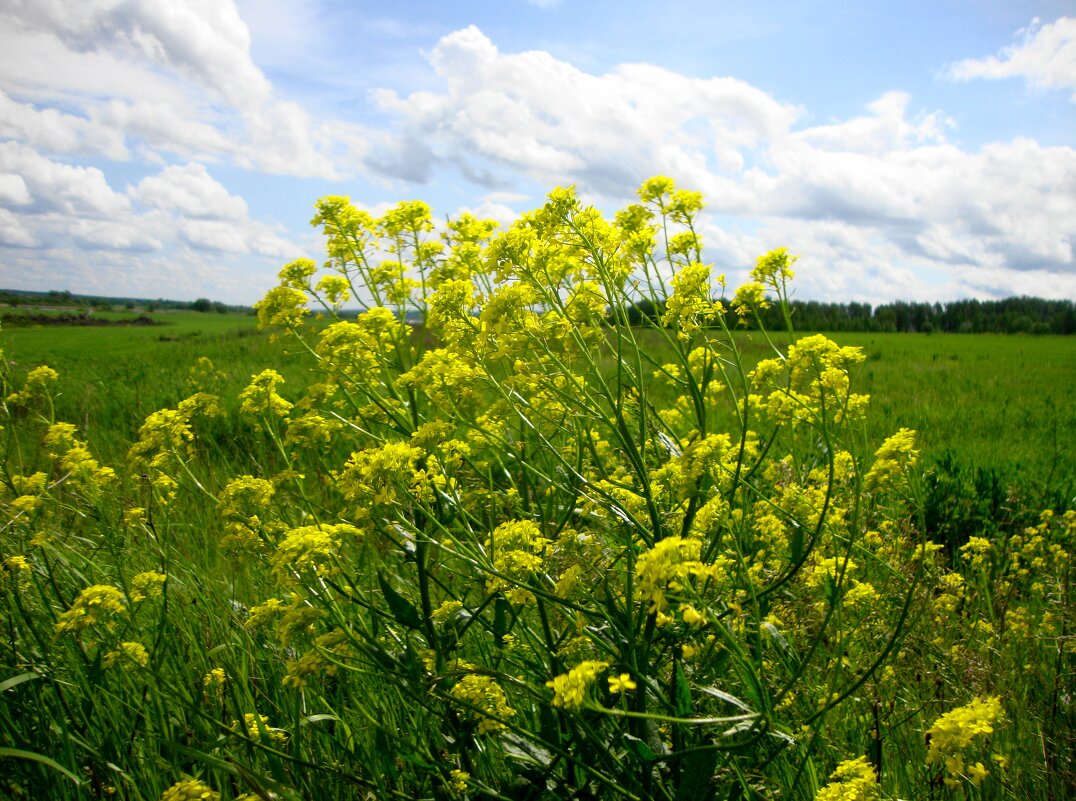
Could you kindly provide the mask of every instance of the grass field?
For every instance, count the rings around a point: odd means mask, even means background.
[[[1076,337],[990,335],[867,334],[831,334],[841,344],[862,347],[867,360],[851,371],[856,390],[872,395],[872,411],[865,434],[867,442],[876,444],[901,426],[916,429],[927,462],[935,462],[948,454],[961,467],[992,471],[1041,499],[1071,499],[1076,492],[1076,406],[1070,399],[1076,384]],[[253,316],[159,311],[149,315],[162,325],[143,327],[46,327],[11,329],[0,332],[5,357],[25,369],[44,363],[61,372],[57,417],[80,421],[98,452],[114,458],[121,455],[147,414],[181,400],[187,391],[187,373],[200,356],[209,357],[224,376],[223,395],[234,397],[252,376],[271,364],[287,378],[308,369],[312,360],[302,351],[291,353],[257,329]],[[748,361],[770,355],[758,335],[741,334]]]

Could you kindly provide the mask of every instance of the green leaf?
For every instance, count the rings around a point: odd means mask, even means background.
[[[656,759],[656,755],[649,745],[642,740],[632,735],[625,733],[623,737],[624,744],[628,751],[633,754],[636,758],[643,762],[650,762]]]
[[[41,678],[41,674],[31,671],[13,677],[0,683],[0,693],[4,692],[17,686],[27,681],[35,680]]]
[[[17,758],[40,763],[58,771],[77,785],[81,785],[81,780],[73,773],[59,764],[49,757],[29,751],[5,747],[0,747],[0,758]]]
[[[790,542],[790,560],[793,565],[800,563],[804,557],[804,531],[802,526],[796,521],[792,521],[791,525],[792,531]]]
[[[799,666],[799,660],[795,652],[783,634],[772,624],[768,622],[765,622],[761,625],[771,638],[777,647],[778,651],[781,655],[786,666],[796,671]]]
[[[674,662],[674,704],[677,717],[686,718],[691,716],[693,711],[693,707],[691,695],[691,690],[683,670],[681,662],[678,660]]]
[[[503,638],[508,631],[508,624],[507,622],[509,607],[508,601],[502,596],[498,596],[494,602],[493,633],[496,647],[503,648],[504,644]]]
[[[381,571],[378,571],[378,578],[380,587],[393,616],[400,624],[412,629],[420,629],[422,625],[422,619],[416,607],[394,589]]]
[[[708,801],[714,798],[715,785],[712,781],[718,758],[718,751],[711,749],[691,751],[683,757],[680,781],[674,801]]]
[[[745,712],[754,714],[754,710],[749,707],[744,701],[726,692],[713,687],[698,687],[699,692],[709,695],[733,706]]]

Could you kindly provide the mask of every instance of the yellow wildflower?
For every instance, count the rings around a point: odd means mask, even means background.
[[[148,597],[160,596],[162,592],[162,587],[167,579],[167,575],[153,571],[148,571],[135,575],[132,580],[129,599],[134,604]]]
[[[106,669],[125,662],[131,662],[143,667],[149,662],[149,655],[143,644],[132,641],[125,641],[120,643],[119,647],[108,652],[104,658],[103,663]]]
[[[127,609],[122,592],[112,585],[93,585],[83,590],[77,597],[70,608],[61,614],[55,627],[57,634],[61,634],[78,631],[100,623],[108,622],[113,615],[125,613]]]
[[[610,692],[615,694],[636,689],[638,684],[631,678],[630,673],[622,673],[617,676],[612,676],[608,677],[609,688]]]
[[[509,706],[503,690],[492,677],[479,674],[467,674],[448,691],[450,696],[468,705],[465,715],[478,723],[478,733],[482,734],[506,729],[501,720],[514,716],[517,712]]]
[[[221,795],[199,780],[195,779],[184,779],[174,784],[162,794],[160,801],[219,801]]]
[[[927,733],[930,745],[926,760],[928,766],[940,763],[944,764],[948,782],[954,782],[964,776],[978,785],[989,771],[978,762],[971,772],[967,772],[964,761],[965,753],[975,741],[994,732],[996,726],[1005,719],[999,696],[985,698],[976,698],[968,704],[945,713],[936,720]]]
[[[854,759],[841,762],[830,777],[830,782],[817,793],[814,801],[875,801],[880,798],[880,789],[874,769],[864,756]]]
[[[545,684],[548,687],[554,690],[553,706],[569,710],[579,709],[584,703],[587,690],[601,672],[608,668],[608,663],[603,661],[587,660],[570,669],[568,673],[559,675]]]

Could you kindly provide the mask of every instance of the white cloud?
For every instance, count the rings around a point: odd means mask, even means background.
[[[185,112],[194,113],[190,95],[176,77],[153,67],[109,52],[77,52],[68,48],[54,33],[41,30],[26,30],[8,8],[0,11],[0,44],[0,84],[14,95],[32,96],[43,101],[58,101],[83,105],[102,98],[117,96],[169,104]]]
[[[32,247],[38,244],[36,239],[23,223],[22,219],[6,209],[0,208],[0,246],[23,247]]]
[[[56,36],[72,51],[119,54],[182,74],[202,85],[238,108],[255,107],[268,100],[272,86],[249,56],[249,32],[233,3],[214,0],[140,0],[133,2],[118,0],[5,0],[2,8],[4,17],[20,31],[43,31]]]
[[[189,158],[197,156],[207,158],[232,155],[237,151],[237,144],[219,126],[194,119],[172,104],[147,100],[140,100],[133,102],[117,99],[113,99],[101,107],[100,116],[103,121],[129,136],[141,139],[145,147],[172,153]]]
[[[251,141],[239,157],[239,163],[273,173],[340,180],[341,175],[328,152],[335,146],[331,137],[314,131],[307,113],[297,102],[280,101],[269,104],[246,117],[246,125]]]
[[[591,75],[542,51],[503,55],[483,33],[473,26],[443,37],[430,54],[430,63],[446,85],[445,93],[418,92],[402,97],[390,90],[375,91],[370,98],[378,107],[398,120],[398,126],[367,159],[373,169],[412,181],[428,180],[436,163],[453,164],[471,179],[496,189],[507,167],[547,185],[575,180],[599,192],[614,195],[657,171],[692,168],[714,161],[734,169],[742,163],[742,152],[787,129],[799,112],[749,84],[732,78],[693,79],[649,64],[625,64],[602,76]]]
[[[149,161],[161,161],[165,155],[231,160],[242,166],[271,173],[338,179],[343,171],[338,164],[353,165],[363,137],[360,128],[332,123],[317,127],[300,104],[275,98],[272,85],[251,57],[249,32],[232,1],[211,0],[0,0],[0,89],[30,104],[15,101],[6,95],[0,101],[0,133],[55,153],[102,153],[112,159],[127,158],[130,147]]]
[[[1020,42],[1003,48],[998,55],[980,59],[967,59],[951,65],[947,73],[953,80],[964,81],[980,78],[985,79],[1024,78],[1030,86],[1049,89],[1076,89],[1076,17],[1064,17],[1042,26],[1036,17],[1029,27],[1016,33],[1023,38]],[[1069,98],[1076,103],[1076,90]]]
[[[907,92],[886,92],[854,118],[798,129],[799,109],[733,78],[694,79],[647,64],[623,65],[603,75],[589,74],[544,52],[503,54],[474,26],[441,38],[429,58],[445,89],[401,96],[385,89],[371,99],[398,122],[368,157],[371,167],[404,180],[429,181],[441,165],[453,165],[469,178],[509,195],[526,178],[547,187],[574,182],[597,199],[624,203],[643,179],[655,174],[670,174],[682,185],[702,190],[713,212],[753,222],[774,239],[762,242],[756,234],[719,236],[719,254],[734,256],[733,266],[746,267],[757,253],[781,244],[803,251],[806,277],[800,289],[814,296],[879,298],[893,292],[912,297],[926,272],[946,276],[971,266],[1008,271],[1015,286],[1018,273],[1036,271],[1076,274],[1073,246],[1076,233],[1076,150],[1069,147],[1046,148],[1029,139],[992,143],[973,153],[948,142],[945,133],[954,124],[942,113],[915,110]]]
[[[21,176],[31,198],[30,212],[55,211],[91,219],[101,219],[126,212],[130,207],[128,199],[112,190],[101,169],[66,165],[47,159],[28,146],[14,142],[1,142],[0,147],[0,172]]]
[[[250,218],[245,200],[230,193],[199,164],[168,166],[121,194],[113,190],[99,169],[69,166],[51,160],[22,144],[0,142],[0,203],[18,209],[18,214],[0,207],[0,286],[24,287],[30,275],[38,287],[53,274],[67,277],[50,285],[90,293],[186,298],[195,293],[235,302],[250,302],[252,288],[268,288],[278,265],[301,254],[282,228]],[[193,269],[200,281],[185,280],[181,275]],[[216,272],[208,271],[205,265],[214,265]]]
[[[20,174],[9,173],[0,174],[0,205],[9,206],[24,206],[32,203],[32,197],[25,181]]]
[[[203,164],[189,163],[183,166],[175,165],[167,167],[159,174],[145,178],[129,193],[144,204],[160,209],[177,212],[185,217],[224,220],[245,220],[249,208],[242,198],[230,194],[226,188],[211,177]]]
[[[9,137],[48,151],[59,152],[101,154],[113,160],[125,160],[129,158],[122,131],[103,124],[99,119],[78,117],[52,108],[39,109],[29,104],[19,103],[0,90],[0,136]]]

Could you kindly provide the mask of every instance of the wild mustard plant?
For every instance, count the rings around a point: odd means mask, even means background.
[[[319,200],[313,222],[326,236],[328,262],[296,259],[258,305],[259,321],[313,364],[305,380],[269,364],[236,397],[219,398],[220,374],[210,362],[194,365],[187,398],[146,418],[123,471],[100,465],[75,425],[52,419],[51,394],[61,379],[42,367],[16,382],[0,363],[5,462],[0,491],[0,620],[4,627],[0,758],[13,768],[1,788],[26,796],[166,799],[345,798],[723,799],[776,796],[807,799],[935,798],[942,787],[967,794],[1038,793],[1076,775],[1066,725],[1071,672],[1073,513],[1051,515],[1007,542],[973,537],[952,561],[922,535],[915,432],[901,428],[879,447],[863,444],[869,399],[854,388],[863,352],[819,336],[795,337],[788,302],[795,258],[782,248],[760,256],[747,283],[732,290],[703,256],[699,195],[658,176],[642,184],[638,200],[608,220],[564,187],[506,229],[469,215],[437,225],[425,203],[406,202],[377,218],[338,196]],[[738,331],[768,305],[780,306],[789,332]],[[768,349],[761,362],[745,357],[746,336]],[[209,459],[222,442],[240,453],[230,462]]]

